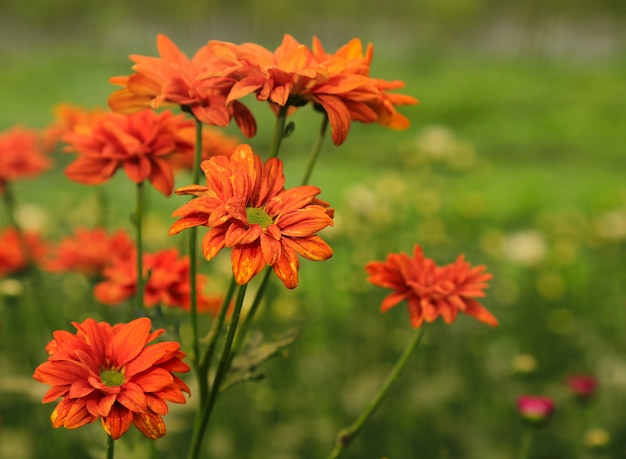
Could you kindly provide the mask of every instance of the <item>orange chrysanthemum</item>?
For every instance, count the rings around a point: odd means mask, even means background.
[[[36,177],[51,167],[51,163],[50,159],[44,152],[40,143],[40,136],[38,132],[20,126],[16,126],[8,130],[0,133],[0,193],[2,193],[6,184],[19,179]]]
[[[63,103],[56,106],[54,110],[55,121],[48,126],[43,132],[44,143],[51,151],[61,140],[63,135],[74,130],[79,126],[88,126],[94,124],[98,119],[106,114],[106,110],[98,108],[89,110],[84,108],[67,103]]]
[[[75,130],[66,134],[62,139],[69,144],[66,150],[78,152],[80,156],[66,168],[65,173],[71,179],[80,183],[91,185],[100,184],[110,179],[119,168],[123,168],[127,176],[136,184],[148,179],[158,191],[167,196],[171,194],[173,187],[173,170],[170,162],[173,155],[184,154],[193,149],[193,145],[179,135],[178,131],[189,127],[194,122],[185,119],[184,115],[175,115],[170,111],[165,111],[158,114],[151,110],[145,110],[128,115],[108,113],[90,126],[80,126]]]
[[[488,287],[487,281],[492,278],[491,274],[483,272],[487,269],[484,265],[473,267],[465,261],[463,255],[459,256],[455,262],[441,267],[437,266],[433,260],[425,257],[420,246],[416,244],[412,258],[405,253],[389,254],[385,262],[369,262],[364,269],[369,275],[368,282],[378,286],[395,290],[382,301],[381,311],[385,312],[402,301],[406,299],[413,328],[419,328],[424,322],[432,322],[441,316],[447,324],[454,322],[459,311],[469,315],[492,326],[498,325],[498,320],[475,299],[485,295],[483,290]]]
[[[198,226],[210,227],[203,240],[202,246],[205,258],[210,260],[224,247],[232,248],[231,259],[236,282],[241,285],[248,282],[266,266],[271,266],[287,288],[295,288],[298,283],[299,255],[310,260],[326,260],[332,256],[332,249],[315,233],[333,224],[333,212],[324,201],[317,199],[320,189],[313,186],[301,186],[285,190],[282,160],[271,158],[264,164],[248,145],[240,145],[230,157],[217,156],[203,162],[201,166],[207,180],[207,186],[191,185],[177,189],[176,193],[198,196],[174,212],[173,217],[181,217],[170,229],[170,236],[188,228]]]
[[[369,73],[374,47],[369,44],[364,54],[361,40],[353,39],[334,54],[326,53],[318,39],[314,37],[312,50],[296,41],[291,35],[285,34],[282,43],[273,53],[258,45],[245,44],[236,49],[236,55],[241,63],[241,68],[231,74],[240,74],[240,79],[232,88],[228,97],[228,104],[254,92],[258,100],[265,100],[280,106],[298,107],[310,102],[327,113],[332,132],[333,142],[338,146],[345,141],[352,121],[367,123],[377,122],[390,128],[403,129],[409,126],[408,119],[396,111],[395,106],[416,104],[417,100],[410,96],[399,94],[387,94],[388,90],[402,87],[404,83],[370,78]]]
[[[40,236],[36,233],[27,232],[20,234],[15,228],[9,227],[0,232],[0,277],[18,273],[27,269],[29,265],[45,265],[45,259],[49,251],[48,245],[41,240]]]
[[[108,102],[111,109],[117,112],[129,113],[146,108],[157,108],[163,104],[174,104],[192,112],[199,121],[212,125],[227,126],[233,116],[245,136],[250,137],[256,134],[256,123],[252,114],[243,104],[239,102],[226,106],[226,98],[230,89],[236,81],[225,72],[234,63],[223,59],[224,48],[235,46],[224,42],[215,42],[213,46],[202,46],[190,60],[166,35],[158,34],[157,39],[157,46],[160,58],[137,55],[131,55],[130,59],[136,64],[132,67],[135,72],[132,76],[113,77],[110,82],[123,87],[111,95]],[[213,78],[201,80],[198,76],[209,73]]]
[[[83,228],[76,228],[73,235],[63,238],[46,264],[46,269],[55,272],[71,271],[81,273],[87,276],[95,278],[102,277],[104,269],[112,264],[120,257],[130,257],[134,250],[134,242],[128,233],[121,229],[110,235],[102,227],[91,230]]]
[[[163,328],[150,333],[151,320],[143,317],[126,324],[113,325],[88,319],[80,323],[72,323],[77,330],[76,334],[60,330],[53,333],[54,338],[46,347],[49,356],[47,361],[37,367],[33,375],[35,380],[52,386],[44,396],[42,402],[46,403],[62,398],[50,416],[53,426],[74,429],[90,423],[100,418],[104,429],[113,439],[119,439],[133,424],[147,437],[154,440],[165,435],[166,429],[162,416],[168,412],[167,402],[186,403],[183,392],[190,393],[188,386],[174,373],[186,373],[191,368],[182,360],[185,356],[177,342],[163,342],[147,345],[165,332]]]
[[[149,273],[144,292],[144,306],[149,307],[160,305],[170,307],[177,307],[188,311],[190,307],[190,267],[189,256],[179,256],[178,250],[174,248],[152,253],[145,253],[143,257],[144,277]],[[136,253],[129,257],[119,258],[103,271],[104,279],[95,286],[94,293],[97,300],[108,305],[116,305],[131,298],[135,295],[137,287],[136,264]],[[222,303],[222,299],[209,297],[202,292],[209,279],[199,273],[196,278],[197,294],[197,307],[199,312],[217,312]]]

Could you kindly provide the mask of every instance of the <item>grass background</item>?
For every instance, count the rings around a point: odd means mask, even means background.
[[[473,264],[486,264],[495,277],[484,303],[502,322],[495,330],[461,316],[453,326],[430,325],[425,341],[386,402],[344,457],[405,459],[414,458],[514,458],[524,430],[515,413],[515,398],[522,393],[547,394],[558,402],[553,424],[537,435],[532,458],[625,458],[623,411],[626,371],[624,334],[626,206],[624,172],[625,119],[623,9],[621,2],[496,2],[474,0],[359,2],[300,4],[285,2],[108,2],[100,4],[62,0],[27,7],[26,2],[6,1],[0,7],[0,104],[0,130],[18,123],[41,128],[51,121],[53,105],[66,101],[89,107],[103,106],[112,89],[108,77],[130,72],[129,53],[155,55],[155,33],[164,32],[189,53],[208,40],[255,41],[273,49],[287,31],[306,44],[316,34],[331,51],[355,36],[376,45],[372,76],[406,81],[404,92],[420,98],[420,105],[403,109],[413,126],[399,133],[370,125],[353,125],[347,143],[336,149],[328,139],[312,180],[337,210],[337,225],[327,236],[336,254],[325,264],[303,263],[299,288],[285,293],[275,285],[257,327],[270,337],[301,325],[305,331],[287,358],[268,362],[265,380],[232,389],[219,405],[206,447],[212,458],[303,459],[325,457],[338,430],[353,420],[395,361],[411,333],[403,305],[382,316],[377,311],[385,292],[365,285],[363,263],[422,244],[427,254],[444,264],[463,252]],[[88,316],[110,318],[122,313],[92,303],[88,283],[71,275],[44,277],[44,286],[23,283],[26,298],[46,287],[43,310],[3,294],[0,342],[0,458],[102,457],[103,435],[98,424],[73,431],[51,429],[48,417],[52,407],[39,404],[44,389],[29,379],[35,366],[45,359],[44,347],[53,330]],[[71,158],[58,154],[56,169],[36,180],[16,183],[16,195],[26,219],[43,221],[42,232],[55,241],[78,224],[94,225],[97,190],[68,182],[61,171]],[[285,141],[283,153],[289,186],[297,184],[319,120],[310,110],[299,110],[294,135]],[[172,243],[164,235],[181,200],[150,193],[148,243],[154,249]],[[134,188],[120,175],[99,189],[107,196],[109,226],[131,228],[128,217]],[[166,420],[170,432],[157,446],[161,458],[173,458],[188,439],[188,411],[176,406]],[[597,397],[584,407],[574,402],[563,381],[572,372],[594,373],[601,383]],[[260,134],[250,141],[258,152],[266,151],[272,122],[268,109],[249,101],[259,120]],[[132,433],[119,442],[116,458],[147,456],[145,442]],[[584,435],[592,428],[603,428],[613,439],[604,448],[590,447]],[[220,282],[224,259],[202,267]]]

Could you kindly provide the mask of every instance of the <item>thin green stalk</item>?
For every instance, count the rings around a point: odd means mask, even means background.
[[[137,183],[136,200],[136,208],[134,221],[136,229],[136,247],[137,251],[136,264],[137,285],[136,296],[136,308],[137,312],[142,312],[144,309],[144,297],[145,281],[143,273],[143,239],[142,230],[144,207],[144,182],[142,181]]]
[[[106,453],[105,459],[113,459],[114,457],[114,449],[115,441],[111,436],[107,434],[107,442],[105,451]]]
[[[335,446],[329,455],[327,459],[335,459],[339,458],[344,450],[357,436],[365,424],[375,412],[387,394],[389,390],[408,361],[410,356],[420,343],[423,336],[425,328],[421,326],[408,344],[403,353],[387,378],[384,384],[380,390],[370,402],[357,420],[350,426],[339,433]]]
[[[188,459],[198,459],[203,438],[210,420],[220,387],[225,377],[230,366],[232,346],[240,315],[246,290],[247,284],[243,284],[239,289],[224,344],[218,367],[212,384],[207,402],[202,408],[202,416],[199,421],[194,427],[191,446],[189,452]]]
[[[218,315],[213,322],[208,337],[208,344],[205,353],[202,358],[197,361],[196,371],[199,385],[200,401],[200,406],[204,406],[207,401],[209,385],[208,384],[208,374],[218,338],[222,330],[225,319],[237,284],[233,275],[233,277],[230,284],[220,309]],[[202,413],[198,412],[199,416]]]
[[[520,446],[518,458],[521,459],[528,459],[534,436],[534,432],[532,428],[526,428]]]
[[[15,200],[13,196],[12,189],[9,183],[5,183],[4,188],[2,192],[2,196],[7,217],[9,222],[9,226],[14,228],[17,233],[19,245],[24,256],[26,266],[30,266],[33,260],[27,243],[24,234],[23,230],[15,217]]]
[[[319,132],[318,136],[312,148],[307,166],[305,170],[305,174],[302,181],[302,185],[306,185],[311,177],[312,172],[320,153],[328,126],[329,122],[328,114],[324,113],[323,116],[323,120]]]
[[[285,128],[286,120],[288,109],[288,105],[280,107],[277,117],[271,142],[269,151],[268,158],[272,158],[277,157],[279,152],[282,140],[285,135]]]
[[[262,301],[271,274],[274,269],[269,265],[265,270],[260,284],[252,304],[248,312],[243,320],[236,336],[233,348],[234,352],[238,352],[242,347],[255,315]]]
[[[190,265],[190,320],[192,339],[192,346],[194,358],[197,362],[200,357],[197,316],[197,298],[196,294],[197,288],[197,227],[190,228],[188,243],[189,242],[188,254]],[[196,130],[194,163],[192,173],[192,184],[198,184],[200,176],[200,164],[202,156],[202,124],[198,119],[194,117]]]

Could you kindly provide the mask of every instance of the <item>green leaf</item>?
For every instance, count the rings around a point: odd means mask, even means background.
[[[229,389],[235,385],[246,381],[263,379],[264,375],[258,371],[260,366],[269,359],[279,355],[286,356],[289,348],[293,345],[300,335],[300,329],[292,329],[283,335],[275,339],[268,341],[263,341],[263,337],[261,333],[251,336],[249,343],[241,354],[237,355],[233,360],[228,375],[220,388],[221,392]]]

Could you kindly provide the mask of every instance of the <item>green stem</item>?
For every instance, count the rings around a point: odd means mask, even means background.
[[[219,391],[221,385],[227,373],[230,366],[232,346],[237,326],[245,295],[247,284],[240,286],[236,300],[228,329],[219,363],[211,388],[208,399],[203,408],[201,417],[194,427],[191,446],[188,455],[188,459],[198,459],[202,443],[203,437],[206,431]]]
[[[532,428],[527,428],[524,433],[520,447],[519,452],[518,459],[528,459],[534,435]]]
[[[2,196],[7,217],[10,226],[14,228],[16,232],[21,251],[24,256],[25,265],[28,269],[34,260],[27,243],[23,230],[15,217],[15,201],[10,184],[6,182],[4,189],[2,192]]]
[[[225,319],[237,284],[233,276],[218,315],[213,322],[208,337],[208,344],[204,356],[198,362],[196,369],[199,384],[200,402],[200,406],[206,405],[208,394],[208,374],[218,338],[222,330]],[[200,412],[197,413],[201,416]]]
[[[323,120],[319,132],[318,136],[312,148],[307,166],[305,170],[305,174],[302,181],[302,185],[306,185],[310,178],[314,167],[322,147],[326,132],[328,127],[329,121],[328,115],[325,112],[323,115]]]
[[[272,158],[277,157],[279,152],[282,140],[285,134],[285,128],[286,120],[288,109],[288,105],[280,106],[275,125],[273,135],[271,142],[269,151],[268,158]]]
[[[200,353],[198,333],[197,306],[197,298],[196,294],[197,290],[197,227],[190,228],[188,243],[189,242],[188,254],[190,265],[190,322],[192,338],[192,347],[195,360],[199,359]],[[198,119],[194,117],[196,130],[194,165],[193,163],[192,179],[192,184],[198,184],[200,177],[200,164],[202,156],[202,124]]]
[[[328,459],[338,459],[344,450],[357,436],[365,424],[375,412],[381,403],[407,362],[410,356],[420,343],[426,329],[422,327],[418,329],[413,338],[408,344],[400,358],[388,376],[384,384],[380,390],[367,406],[359,418],[350,426],[339,433],[335,446],[329,455]]]
[[[114,457],[114,449],[115,441],[111,436],[107,434],[106,456],[106,459],[113,459]]]
[[[261,303],[271,274],[274,269],[269,265],[265,270],[264,274],[252,304],[248,312],[244,318],[236,336],[234,345],[233,346],[234,352],[238,352],[242,347],[255,315]]]
[[[137,312],[142,312],[144,309],[144,297],[145,281],[143,273],[143,239],[142,230],[144,206],[144,182],[142,181],[137,183],[136,200],[136,208],[134,221],[136,228],[136,253],[137,251],[136,264],[137,286],[136,293],[136,308]]]

